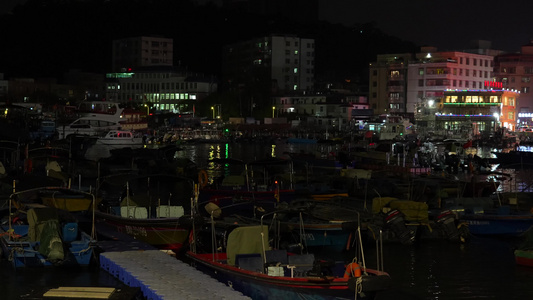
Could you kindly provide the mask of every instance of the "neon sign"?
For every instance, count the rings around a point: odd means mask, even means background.
[[[502,82],[488,81],[484,81],[484,86],[487,88],[501,88],[499,89],[503,88],[503,84]]]

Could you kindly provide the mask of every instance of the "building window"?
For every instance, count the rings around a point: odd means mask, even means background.
[[[521,89],[521,93],[529,93],[530,88],[528,87],[522,87]]]
[[[522,77],[521,80],[521,82],[525,83],[529,83],[530,81],[530,77]]]
[[[419,76],[423,76],[424,74],[424,69],[423,68],[419,68],[418,72],[419,74]]]
[[[418,82],[418,86],[422,87],[423,85],[424,87],[424,80],[422,79],[421,78]]]
[[[290,46],[290,41],[286,41],[286,46]]]

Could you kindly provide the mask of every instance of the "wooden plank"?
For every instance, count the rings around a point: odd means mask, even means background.
[[[102,287],[60,287],[55,289],[51,289],[45,293],[44,293],[43,297],[49,297],[72,298],[81,298],[104,299],[109,299],[114,292],[116,288]]]
[[[115,291],[115,288],[109,287],[59,287],[56,289],[52,289],[55,290],[74,291],[85,291],[104,292],[111,292]]]

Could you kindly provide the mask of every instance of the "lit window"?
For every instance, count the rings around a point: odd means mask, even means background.
[[[297,90],[298,89],[298,85],[294,84],[296,85],[293,85],[293,90]]]
[[[295,74],[298,73],[298,68],[294,68],[293,71]]]
[[[295,50],[294,53],[296,55],[298,55],[298,50]]]

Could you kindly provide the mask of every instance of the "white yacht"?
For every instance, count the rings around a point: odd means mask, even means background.
[[[80,118],[68,125],[58,127],[59,139],[63,139],[70,135],[74,134],[94,136],[102,135],[111,130],[120,130],[122,127],[121,123],[122,119],[122,115],[123,108],[117,108],[114,114],[100,113],[94,113]]]
[[[116,147],[120,147],[139,148],[143,146],[143,141],[142,136],[136,136],[133,132],[126,130],[110,130],[106,135],[97,139],[96,144],[109,146]]]

